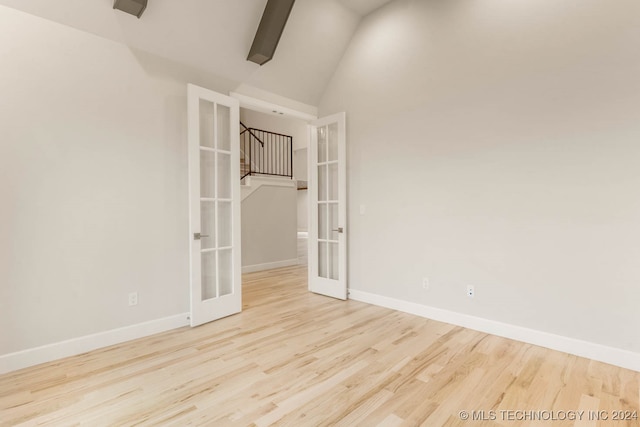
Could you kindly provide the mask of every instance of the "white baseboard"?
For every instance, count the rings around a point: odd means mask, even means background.
[[[166,331],[188,325],[188,313],[185,313],[103,332],[16,352],[0,356],[0,374],[2,374],[24,368],[80,354],[97,349]]]
[[[629,351],[562,336],[482,318],[392,298],[357,290],[349,289],[349,298],[354,300],[392,309],[430,319],[447,323],[547,348],[599,361],[624,368],[640,372],[640,354]]]
[[[298,264],[298,259],[296,258],[294,259],[274,262],[247,266],[242,266],[242,274],[274,269],[279,268],[293,266]]]
[[[640,354],[629,351],[522,327],[387,297],[352,289],[348,293],[351,299],[475,330],[595,360],[640,372]],[[0,375],[9,372],[79,354],[188,325],[188,312],[164,318],[42,346],[0,356]],[[251,272],[296,265],[297,259],[244,267],[242,272]]]

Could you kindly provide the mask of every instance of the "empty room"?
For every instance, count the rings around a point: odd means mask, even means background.
[[[636,0],[0,0],[0,426],[331,426],[640,427],[640,12]]]

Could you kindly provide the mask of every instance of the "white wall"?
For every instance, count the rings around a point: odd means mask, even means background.
[[[273,132],[293,136],[294,156],[293,172],[295,180],[308,180],[307,176],[306,149],[308,145],[308,136],[307,123],[302,120],[276,116],[277,115],[267,114],[243,108],[241,108],[240,114],[241,120],[246,126]],[[297,195],[296,210],[297,231],[307,231],[307,202],[306,191],[299,191]]]
[[[294,119],[285,117],[281,117],[274,114],[267,114],[244,108],[240,108],[240,120],[248,127],[282,134],[292,136],[293,140],[294,150],[305,148],[308,144],[307,125],[305,121],[298,119]]]
[[[305,147],[294,151],[294,178],[297,180],[308,181],[308,149]]]
[[[188,239],[186,121],[186,82],[191,82],[226,92],[237,85],[131,49],[120,44],[0,6],[0,284],[0,355],[188,312]],[[139,306],[128,307],[128,292],[139,291]]]
[[[297,196],[297,231],[308,231],[308,190],[303,189],[298,191]],[[296,180],[308,181],[308,149],[306,148],[295,150],[294,155],[294,176]]]
[[[397,0],[365,19],[357,31],[320,104],[320,115],[348,111],[349,251],[349,286],[358,290],[640,353],[640,270],[637,263],[640,258],[640,143],[640,1],[621,0],[613,4],[605,0],[524,0],[515,2],[490,0],[417,1]],[[467,284],[476,286],[476,299],[465,298]],[[422,290],[422,277],[430,278],[430,291]],[[366,215],[359,215],[359,205],[366,205]]]
[[[305,232],[309,231],[308,220],[308,205],[309,201],[308,194],[308,190],[297,190],[297,231]]]
[[[254,267],[256,270],[274,268],[283,264],[292,265],[296,263],[297,255],[296,226],[296,197],[297,189],[293,186],[287,187],[262,185],[242,202],[242,264],[244,269]]]

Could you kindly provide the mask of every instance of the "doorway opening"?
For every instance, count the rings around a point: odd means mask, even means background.
[[[345,112],[317,119],[309,114],[287,109],[287,116],[274,105],[233,93],[231,97],[193,85],[188,85],[189,200],[191,245],[190,250],[191,325],[194,326],[242,311],[242,274],[286,267],[298,267],[299,263],[308,261],[308,289],[312,292],[340,299],[347,299],[346,238],[346,135]],[[277,150],[267,148],[270,154],[287,146],[289,151],[283,157],[273,156],[277,167],[266,170],[241,155],[240,126],[242,121],[243,130],[250,132],[249,151],[255,146],[251,138],[257,138],[261,149],[264,144],[255,134],[269,127],[265,135],[275,136]],[[298,201],[298,191],[309,191],[307,199]],[[244,171],[241,165],[249,167],[249,172]],[[308,257],[303,250],[308,247]]]
[[[247,273],[297,265],[307,265],[308,206],[307,187],[307,157],[309,140],[307,120],[240,107],[241,131],[249,142],[241,145],[241,163],[244,167],[242,170],[241,193],[242,272]],[[268,161],[276,173],[259,173],[268,171],[262,164],[270,152],[276,152],[275,158]]]

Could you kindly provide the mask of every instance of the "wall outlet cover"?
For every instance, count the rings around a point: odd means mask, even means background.
[[[474,298],[475,296],[475,288],[473,285],[469,285],[468,284],[466,293],[469,298]]]

